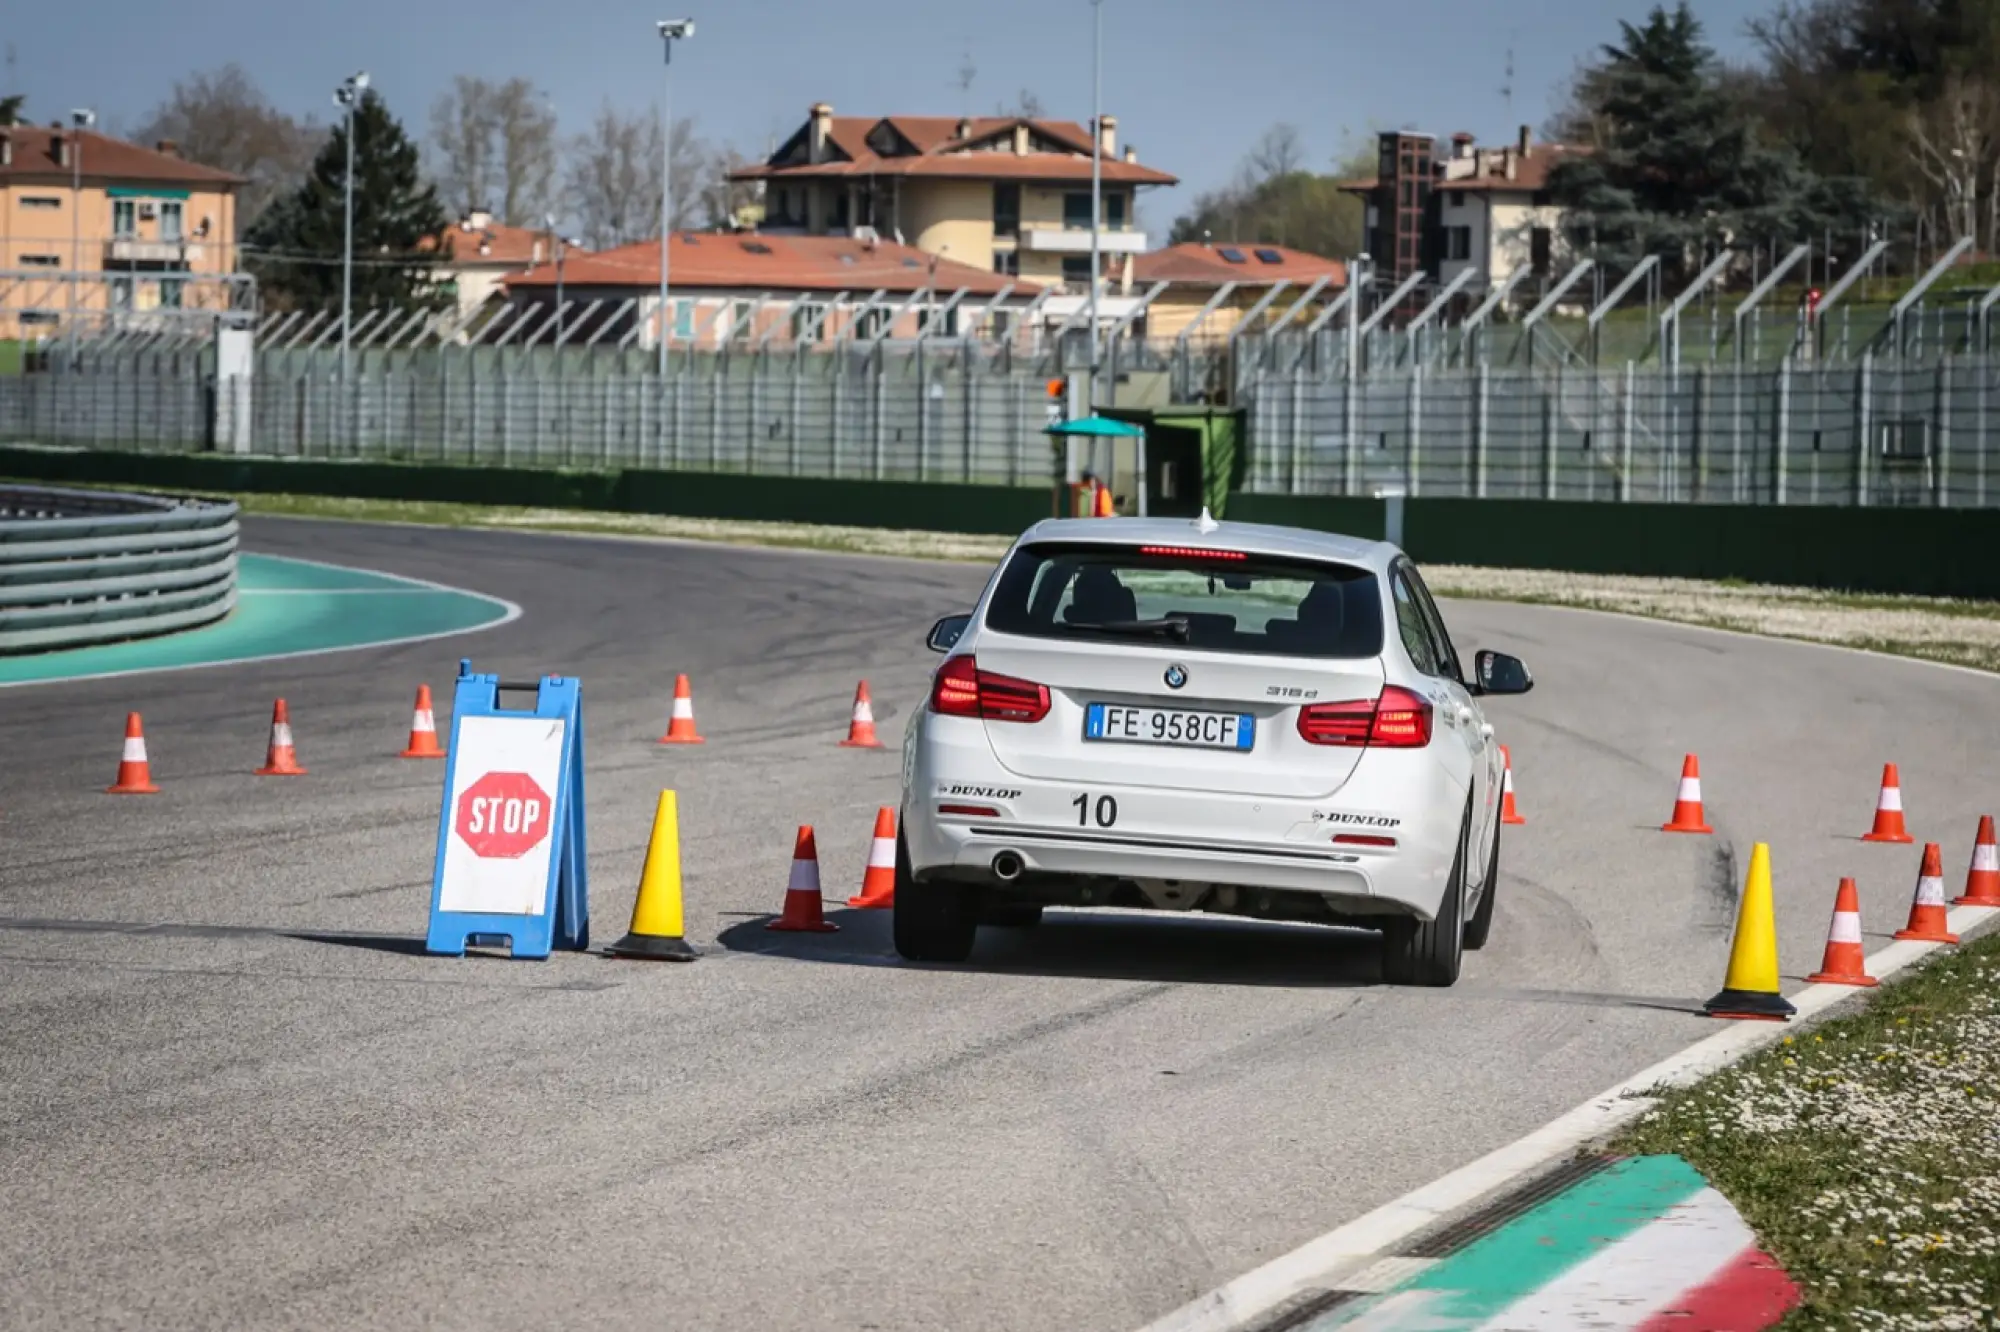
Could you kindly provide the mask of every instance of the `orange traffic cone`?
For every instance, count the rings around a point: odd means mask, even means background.
[[[254,775],[306,775],[307,771],[297,761],[286,701],[280,697],[275,703],[265,766],[255,770]]]
[[[858,686],[854,701],[849,731],[846,739],[840,743],[844,747],[883,748],[876,733],[867,681],[862,680]]]
[[[417,692],[408,742],[400,757],[408,759],[441,758],[446,757],[446,750],[438,743],[430,686],[421,683]]]
[[[1852,878],[1841,878],[1838,888],[1836,901],[1820,970],[1807,978],[1809,982],[1871,987],[1879,983],[1866,972],[1857,886]]]
[[[1981,816],[1963,896],[1954,899],[1954,905],[2000,907],[2000,846],[1996,846],[1994,819],[1990,816]]]
[[[1910,843],[1914,840],[1905,827],[1898,769],[1894,763],[1885,764],[1880,795],[1872,829],[1860,839],[1867,842]]]
[[[697,733],[688,678],[684,673],[676,676],[669,729],[661,738],[659,744],[703,744],[706,740]]]
[[[108,794],[155,794],[160,789],[152,782],[140,713],[130,712],[127,719],[125,738],[115,784],[106,789]]]
[[[767,929],[797,932],[835,932],[838,926],[822,918],[821,887],[814,832],[809,824],[798,828],[793,859],[781,916],[767,924]]]
[[[1895,934],[1895,939],[1948,944],[1957,944],[1960,938],[1948,930],[1942,875],[1940,850],[1936,843],[1926,843],[1907,926]]]
[[[893,906],[896,862],[896,832],[895,813],[892,807],[881,807],[878,812],[860,894],[847,900],[847,906],[854,908],[887,908]]]
[[[1518,812],[1511,766],[1511,754],[1508,747],[1502,745],[1503,763],[1502,802],[1501,823],[1512,825],[1526,824],[1526,820]]]
[[[1684,833],[1709,834],[1714,830],[1706,824],[1700,785],[1698,756],[1690,753],[1685,756],[1671,821],[1662,826],[1662,831]]]

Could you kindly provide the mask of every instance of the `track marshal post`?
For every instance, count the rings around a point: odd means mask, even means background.
[[[529,684],[503,683],[497,675],[472,673],[470,661],[461,661],[455,694],[426,946],[429,953],[461,956],[469,943],[506,938],[514,958],[546,958],[554,948],[582,951],[588,948],[587,867],[582,756],[583,736],[580,680],[551,675]],[[533,693],[532,711],[501,708],[501,693]]]

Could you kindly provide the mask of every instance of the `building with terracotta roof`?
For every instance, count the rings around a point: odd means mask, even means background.
[[[1001,301],[991,314],[1002,322],[1032,301],[1038,290],[1032,285],[900,244],[842,236],[675,232],[669,257],[670,339],[675,344],[717,345],[733,332],[736,339],[770,336],[780,342],[830,340],[841,335],[910,337],[924,331],[951,337],[967,326],[961,317]],[[660,245],[656,240],[566,259],[561,277],[570,338],[619,341],[632,334],[639,345],[656,346]],[[558,276],[553,262],[501,280],[510,304],[555,310]]]
[[[425,242],[423,248],[448,254],[436,266],[436,279],[454,296],[461,319],[468,318],[489,301],[502,294],[502,282],[508,276],[523,273],[546,261],[553,263],[559,257],[565,266],[590,252],[563,238],[558,252],[558,236],[549,231],[513,226],[495,220],[489,212],[476,210]]]
[[[767,161],[732,173],[732,179],[760,182],[765,190],[763,231],[818,236],[874,233],[965,265],[1070,291],[1086,290],[1090,279],[1092,142],[1089,130],[1074,122],[1025,117],[839,116],[821,102]],[[1121,284],[1130,281],[1130,259],[1147,248],[1146,236],[1134,226],[1136,193],[1146,188],[1176,184],[1176,177],[1141,164],[1131,146],[1119,149],[1116,118],[1104,116],[1099,147],[1104,215],[1097,248],[1106,261],[1106,277]]]
[[[1146,309],[1144,334],[1151,339],[1178,337],[1184,330],[1203,338],[1226,336],[1269,295],[1265,310],[1280,316],[1310,296],[1313,307],[1332,302],[1347,285],[1346,265],[1341,261],[1278,245],[1189,242],[1142,254],[1135,259],[1133,277],[1135,287],[1168,284]],[[1307,318],[1312,311],[1302,308],[1294,318]]]
[[[1364,198],[1371,257],[1381,278],[1393,283],[1422,268],[1440,282],[1450,282],[1469,266],[1480,270],[1488,283],[1503,283],[1524,265],[1545,275],[1560,259],[1563,211],[1548,198],[1548,175],[1566,157],[1588,150],[1564,145],[1535,143],[1530,128],[1523,126],[1514,142],[1499,148],[1476,147],[1472,134],[1453,134],[1448,152],[1440,153],[1434,136],[1406,131],[1386,132],[1379,137],[1378,171],[1374,180],[1351,182],[1346,188]]]
[[[236,194],[244,178],[184,159],[170,140],[149,148],[84,129],[17,125],[0,127],[0,272],[7,273],[0,305],[0,338],[32,337],[58,329],[71,314],[100,321],[107,313],[227,306],[229,294],[221,279],[235,270]]]

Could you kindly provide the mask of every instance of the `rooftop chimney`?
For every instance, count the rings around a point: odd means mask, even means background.
[[[490,211],[481,209],[470,212],[464,222],[465,230],[483,230],[491,225],[493,219]]]
[[[1135,146],[1128,144],[1124,151],[1124,161],[1131,163],[1136,163],[1138,159]]]
[[[162,138],[156,142],[156,151],[164,155],[172,157],[180,157],[180,150],[178,144],[175,140]]]
[[[51,134],[50,145],[51,154],[57,166],[66,169],[70,166],[72,149],[69,136],[58,130]]]
[[[11,130],[0,128],[0,167],[12,166],[13,146]]]
[[[1116,138],[1117,120],[1115,116],[1105,115],[1100,118],[1099,125],[1100,150],[1103,157],[1108,159],[1116,157]]]
[[[1470,159],[1474,153],[1474,136],[1468,132],[1461,131],[1453,134],[1451,138],[1452,150],[1452,158],[1459,160]]]
[[[810,124],[808,136],[809,161],[816,164],[825,161],[827,154],[827,143],[830,133],[833,110],[831,104],[820,102],[813,104],[809,110]]]
[[[1524,158],[1531,156],[1532,152],[1532,131],[1530,125],[1519,126],[1517,146],[1520,156]]]
[[[1017,155],[1025,155],[1030,151],[1031,143],[1030,129],[1026,123],[1019,123],[1015,126],[1014,135],[1014,150]]]
[[[955,137],[960,140],[969,138],[973,123],[967,118],[961,118],[957,123]]]

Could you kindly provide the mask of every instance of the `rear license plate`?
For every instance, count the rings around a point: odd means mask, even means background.
[[[1086,740],[1245,751],[1253,749],[1255,734],[1255,718],[1250,714],[1231,714],[1097,703],[1087,705],[1085,735]]]

